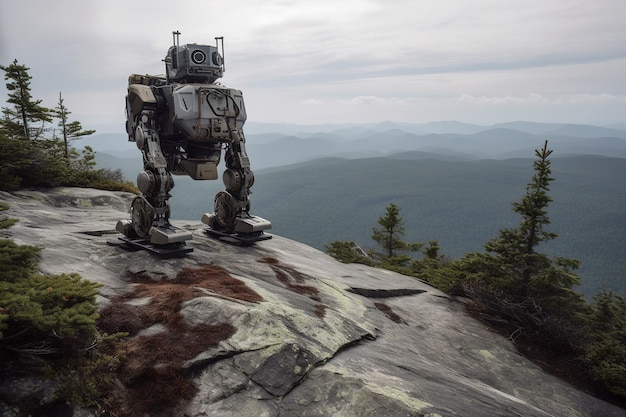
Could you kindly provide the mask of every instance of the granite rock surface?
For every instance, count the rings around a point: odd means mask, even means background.
[[[179,306],[180,326],[191,329],[207,329],[206,333],[190,332],[177,343],[189,347],[176,363],[194,386],[193,395],[178,404],[173,415],[253,417],[402,416],[505,416],[548,417],[625,416],[626,411],[582,392],[567,383],[542,371],[538,366],[521,356],[510,341],[492,331],[466,314],[462,303],[418,280],[388,271],[355,264],[343,264],[309,246],[277,236],[249,247],[229,245],[207,236],[200,221],[173,221],[175,225],[194,233],[188,244],[194,250],[183,257],[162,259],[144,251],[131,251],[120,247],[115,225],[118,220],[127,218],[131,194],[78,188],[57,188],[48,190],[27,190],[0,194],[0,200],[10,204],[8,215],[20,221],[4,233],[18,244],[42,246],[40,270],[52,274],[75,272],[87,279],[103,283],[98,305],[104,310],[126,294],[125,303],[134,307],[165,299],[171,286],[156,287],[157,283],[182,285],[193,290]],[[166,323],[156,323],[130,337],[156,337],[158,341],[174,340],[175,327]],[[222,338],[213,338],[217,324],[230,330]],[[159,368],[164,360],[155,354],[152,366]],[[197,279],[189,281],[181,278],[181,271]],[[225,291],[226,283],[239,289]],[[269,220],[272,213],[258,213]]]

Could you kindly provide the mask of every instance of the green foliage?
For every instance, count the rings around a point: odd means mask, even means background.
[[[324,246],[329,255],[343,263],[359,263],[369,265],[373,265],[374,263],[372,259],[353,241],[336,241]]]
[[[31,150],[33,147],[33,142],[19,139],[11,138],[7,135],[0,133],[0,190],[10,191],[19,189],[22,185],[22,179],[23,173],[27,171],[33,162],[33,158]]]
[[[55,394],[58,399],[77,405],[102,409],[100,402],[114,387],[118,368],[124,356],[123,352],[119,350],[117,341],[126,334],[99,335],[95,324],[98,317],[96,298],[100,284],[83,279],[77,274],[44,275],[36,273],[38,254],[41,248],[19,245],[7,239],[0,241],[0,263],[4,266],[0,271],[0,354],[3,358],[0,367],[0,373],[11,369],[29,373],[30,364],[36,364],[36,375],[59,381],[60,387]],[[17,410],[31,405],[17,403]],[[0,210],[6,210],[9,206],[0,202]]]
[[[547,149],[547,140],[543,148],[535,151],[537,159],[534,163],[534,175],[531,182],[527,185],[526,194],[521,200],[513,204],[514,211],[520,215],[522,219],[517,229],[501,229],[499,236],[485,243],[486,253],[469,253],[453,265],[455,273],[450,276],[464,284],[478,282],[486,284],[496,291],[502,291],[513,300],[522,302],[530,297],[548,311],[576,311],[584,303],[580,295],[573,291],[574,286],[579,284],[579,278],[573,271],[579,267],[579,261],[560,257],[552,258],[536,249],[539,244],[558,237],[555,233],[547,232],[544,227],[551,223],[546,210],[552,199],[547,193],[552,180],[549,157],[553,151]]]
[[[421,250],[424,255],[424,259],[412,260],[410,267],[410,275],[415,276],[446,292],[454,292],[454,288],[448,284],[455,281],[449,279],[450,270],[449,263],[444,256],[439,254],[440,248],[437,241],[428,241],[428,245]]]
[[[140,194],[140,192],[134,183],[125,179],[120,169],[115,170],[105,169],[101,169],[94,171],[90,171],[96,174],[88,181],[86,187],[112,191],[122,191],[136,194]]]
[[[506,269],[505,274],[510,278],[512,286],[517,287],[521,298],[529,297],[532,279],[546,270],[552,267],[551,262],[546,255],[536,252],[535,248],[541,243],[556,238],[556,234],[545,231],[545,226],[551,224],[546,209],[552,199],[547,193],[549,185],[552,180],[549,157],[553,150],[548,150],[546,140],[543,149],[534,151],[538,159],[534,163],[535,172],[531,182],[527,185],[526,194],[521,200],[513,204],[514,211],[522,217],[519,227],[515,229],[502,229],[498,237],[486,243],[485,248],[488,252],[493,253],[497,263]],[[573,267],[576,263],[570,262],[568,266]]]
[[[42,248],[18,245],[9,240],[0,240],[0,261],[3,267],[0,273],[0,351],[3,357],[2,368],[20,368],[22,361],[33,362],[32,358],[44,355],[51,358],[41,366],[51,371],[51,377],[62,381],[65,386],[77,372],[82,373],[91,366],[97,366],[98,362],[93,363],[82,359],[86,348],[90,347],[97,336],[96,326],[97,308],[95,297],[101,285],[83,279],[77,274],[46,275],[36,274],[38,252]],[[80,359],[82,366],[70,372],[66,368],[68,363],[78,364]],[[105,373],[92,379],[111,377]],[[103,355],[96,351],[91,355]],[[85,379],[83,384],[89,381]]]
[[[3,175],[0,179],[0,189],[8,191],[16,190],[23,187],[39,186],[44,187],[58,186],[68,182],[71,176],[71,171],[63,157],[63,149],[59,141],[47,140],[27,141],[0,136],[0,171]]]
[[[11,191],[26,187],[76,186],[137,192],[133,184],[120,178],[115,180],[107,170],[95,170],[95,153],[90,146],[79,152],[69,145],[71,141],[95,133],[95,130],[84,130],[80,122],[69,120],[70,111],[66,107],[60,93],[58,106],[52,111],[40,105],[41,100],[33,100],[30,94],[30,82],[31,78],[28,74],[28,68],[14,61],[10,66],[0,66],[5,73],[5,80],[10,80],[6,85],[10,93],[7,101],[12,107],[2,107],[3,116],[0,120],[0,190]],[[62,137],[45,138],[46,130],[45,124],[50,122],[57,117]]]
[[[428,283],[432,286],[446,293],[455,295],[462,294],[463,292],[460,285],[461,280],[457,277],[454,276],[454,270],[448,265],[438,264],[440,265],[427,265],[418,270],[417,277]]]
[[[592,342],[586,346],[585,359],[591,369],[590,373],[593,378],[611,392],[626,399],[626,298],[616,295],[609,291],[598,292],[594,298],[595,303],[591,317],[591,327],[593,331]]]
[[[35,340],[48,339],[52,343],[56,337],[82,332],[89,337],[94,335],[97,315],[95,296],[100,285],[83,279],[77,274],[49,276],[36,274],[40,248],[26,245],[18,245],[11,240],[3,239],[0,243],[0,262],[4,266],[0,271],[0,340],[3,344],[2,348],[25,346]]]
[[[580,282],[579,276],[573,272],[578,268],[579,261],[557,257],[553,259],[549,259],[546,267],[535,274],[530,282],[529,295],[533,298],[548,312],[563,316],[568,315],[573,318],[587,313],[586,302],[581,294],[574,289]]]
[[[5,229],[13,225],[18,222],[18,219],[10,218],[4,215],[0,215],[0,230]],[[5,211],[9,209],[9,205],[3,202],[0,202],[0,212]]]
[[[69,154],[70,150],[69,141],[72,140],[78,139],[84,136],[88,136],[96,132],[93,130],[83,130],[81,123],[77,121],[69,121],[69,116],[71,113],[64,104],[64,101],[60,92],[59,95],[59,101],[53,112],[56,117],[59,121],[58,126],[60,127],[64,145],[64,155],[66,159],[69,159]]]
[[[62,337],[79,334],[83,337],[95,337],[95,321],[98,317],[95,299],[100,284],[84,280],[78,274],[62,274],[60,275],[31,275],[9,281],[2,281],[0,289],[0,303],[8,328],[2,334],[4,340],[9,339],[12,347],[19,350],[21,346],[26,346],[37,340],[45,340],[52,350],[57,341],[55,337]]]
[[[52,121],[50,110],[40,105],[42,100],[33,100],[30,91],[30,83],[32,78],[28,73],[29,68],[18,63],[17,58],[8,66],[4,66],[0,65],[0,69],[5,72],[4,79],[8,81],[6,87],[9,92],[7,103],[13,105],[13,107],[3,107],[2,130],[6,137],[20,139],[37,139],[43,135],[45,123]]]
[[[418,252],[424,245],[420,243],[410,243],[399,239],[404,233],[403,221],[399,214],[400,210],[396,204],[392,203],[387,207],[386,215],[379,218],[378,223],[382,228],[373,230],[372,238],[385,250],[384,254],[370,249],[366,254],[355,241],[335,241],[325,246],[326,252],[339,261],[346,263],[359,263],[386,269],[407,275],[423,278],[432,274],[438,273],[444,264],[444,257],[438,253],[440,249],[437,241],[429,241],[428,246],[421,251],[426,256],[422,259],[415,259],[399,251],[408,252],[406,251]]]
[[[36,271],[38,253],[42,248],[25,245],[18,245],[9,239],[0,239],[0,263],[3,267],[0,270],[0,283],[11,283],[25,279],[30,275]]]
[[[63,399],[72,404],[102,410],[107,408],[102,402],[116,386],[118,380],[117,375],[126,357],[126,352],[119,347],[122,338],[126,337],[128,333],[116,333],[111,335],[103,334],[97,336],[92,345],[73,356],[69,358],[55,361],[53,366],[49,368],[48,373],[53,377],[59,378],[61,375],[62,384],[56,394],[57,398]]]
[[[520,201],[513,204],[514,211],[523,217],[517,229],[501,229],[499,236],[485,243],[486,252],[471,252],[452,262],[442,271],[437,271],[425,279],[445,291],[461,293],[471,298],[486,314],[506,320],[518,331],[524,331],[537,337],[547,338],[551,344],[569,353],[577,352],[581,341],[576,339],[579,327],[583,325],[589,309],[581,294],[572,289],[579,284],[579,278],[574,272],[579,266],[579,261],[558,257],[553,258],[536,250],[539,244],[556,238],[556,234],[545,231],[545,226],[550,224],[546,209],[552,199],[547,193],[551,179],[549,157],[553,151],[547,150],[547,141],[542,150],[536,150],[537,159],[534,163],[535,174],[527,187],[526,194]]]
[[[64,336],[82,332],[91,337],[95,335],[95,321],[98,317],[95,301],[95,297],[101,285],[90,281],[84,280],[77,274],[63,274],[59,275],[34,275],[12,282],[4,282],[0,293],[0,297],[3,301],[3,308],[8,314],[16,329],[22,330],[26,328],[39,331],[41,336]]]
[[[551,257],[535,250],[539,244],[554,239],[558,235],[546,231],[544,227],[550,223],[546,209],[552,199],[547,194],[550,177],[550,161],[546,143],[544,148],[536,151],[537,159],[534,164],[535,173],[524,197],[512,207],[522,218],[518,229],[502,229],[498,237],[487,242],[484,253],[472,252],[440,268],[430,269],[421,276],[429,282],[448,293],[461,293],[473,301],[476,309],[491,322],[503,323],[516,335],[524,334],[525,343],[534,343],[569,357],[574,362],[586,361],[591,377],[611,393],[626,398],[626,306],[626,299],[609,293],[599,293],[596,297],[596,305],[591,307],[573,287],[579,284],[579,278],[574,272],[579,266],[579,261],[560,257]]]
[[[397,252],[418,251],[422,247],[423,243],[410,243],[402,240],[401,237],[404,236],[404,226],[403,221],[400,215],[400,209],[394,202],[387,206],[385,215],[378,219],[378,223],[382,228],[374,228],[372,234],[372,239],[383,249],[383,253],[377,252],[372,252],[373,256],[379,259],[382,264],[386,267],[405,267],[411,260],[410,256]]]
[[[440,260],[443,258],[439,254],[441,248],[440,247],[438,241],[434,240],[432,240],[428,242],[428,246],[422,250],[427,259],[434,260]]]
[[[109,190],[119,190],[137,193],[136,187],[130,182],[123,179],[118,172],[103,169],[95,171],[95,152],[89,146],[80,152],[73,149],[69,150],[69,159],[64,158],[64,147],[63,142],[56,140],[46,140],[26,141],[18,139],[10,139],[0,135],[0,190],[11,191],[26,187],[42,187],[71,186],[88,187]]]
[[[22,182],[22,186],[52,187],[66,185],[71,175],[71,170],[63,157],[63,148],[61,143],[56,140],[37,140],[31,145],[30,164],[27,169],[21,172]]]

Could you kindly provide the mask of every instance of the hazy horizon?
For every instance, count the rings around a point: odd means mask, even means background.
[[[524,123],[542,125],[569,125],[590,126],[602,128],[621,130],[626,130],[626,122],[609,123],[605,124],[579,123],[573,123],[556,121],[540,122],[529,120],[509,120],[487,124],[474,123],[457,120],[437,120],[422,122],[397,122],[389,120],[385,120],[377,122],[335,123],[310,123],[268,122],[249,120],[244,124],[244,133],[249,136],[270,133],[324,133],[351,127],[364,129],[373,128],[387,124],[393,126],[411,126],[415,127],[454,124],[473,126],[487,130],[491,128],[496,128],[502,125],[518,123]],[[99,126],[99,128],[93,136],[104,135],[126,135],[125,124],[120,125],[113,125]],[[80,141],[75,143],[80,144]]]

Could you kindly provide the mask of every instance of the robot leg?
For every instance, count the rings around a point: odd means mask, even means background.
[[[208,232],[219,237],[227,236],[243,244],[249,244],[259,240],[268,239],[272,237],[263,234],[264,230],[271,228],[271,222],[256,216],[250,215],[250,203],[248,197],[251,188],[254,182],[254,176],[251,170],[248,158],[245,152],[243,141],[236,140],[227,145],[225,159],[227,168],[223,175],[223,180],[226,190],[216,194],[214,202],[215,213],[203,215],[202,221],[210,227]]]
[[[175,186],[162,152],[158,135],[154,126],[153,114],[147,111],[143,111],[135,133],[135,138],[138,148],[142,151],[144,162],[144,170],[139,173],[137,179],[137,185],[142,194],[134,198],[130,207],[131,220],[118,221],[117,229],[127,237],[133,239],[141,239],[155,245],[165,245],[173,243],[179,243],[191,239],[191,233],[175,227],[169,223],[170,209],[167,201],[170,197],[169,191]]]

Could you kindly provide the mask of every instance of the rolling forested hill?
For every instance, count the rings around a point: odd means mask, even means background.
[[[518,122],[495,126],[481,131],[478,126],[443,122],[429,126],[378,126],[383,131],[347,126],[325,133],[287,131],[279,134],[261,132],[248,138],[248,148],[256,178],[251,198],[253,213],[273,221],[272,232],[323,249],[324,245],[336,240],[354,240],[365,248],[374,246],[371,236],[372,229],[390,202],[397,203],[405,222],[406,240],[424,242],[438,240],[442,253],[452,259],[471,251],[481,251],[486,241],[496,236],[500,228],[517,226],[519,221],[510,204],[521,198],[532,175],[533,149],[540,147],[545,137],[550,137],[549,148],[555,149],[552,159],[553,177],[550,194],[554,200],[549,208],[551,228],[560,237],[539,249],[551,254],[582,260],[580,274],[583,280],[582,290],[588,297],[601,289],[611,289],[626,295],[626,215],[626,132],[596,127]],[[175,177],[176,185],[171,202],[173,217],[179,219],[199,219],[204,212],[212,211],[214,193],[224,189],[221,181],[195,182],[185,177]],[[132,180],[141,168],[140,153],[136,149],[127,153],[133,158],[119,159],[103,153],[97,154],[99,166],[120,168]],[[436,133],[447,129],[455,133]],[[432,129],[420,134],[419,129]]]
[[[470,251],[480,251],[487,240],[497,236],[499,229],[517,226],[519,219],[510,205],[521,198],[532,175],[532,159],[460,161],[446,161],[430,159],[409,159],[406,153],[401,160],[391,157],[348,160],[337,158],[327,158],[289,166],[258,171],[251,198],[253,213],[273,221],[272,232],[323,249],[324,245],[336,240],[353,240],[365,248],[376,246],[371,239],[372,229],[388,204],[394,202],[402,209],[401,214],[405,222],[406,240],[424,242],[438,240],[443,254],[451,258],[457,258]],[[581,289],[587,296],[607,287],[626,295],[626,277],[624,260],[626,256],[626,217],[623,210],[626,204],[626,159],[592,156],[575,156],[552,159],[553,182],[550,193],[554,200],[548,209],[552,223],[550,231],[560,234],[558,238],[540,249],[552,255],[582,260],[580,273],[584,281]],[[212,211],[212,196],[223,187],[220,182],[194,182],[186,178],[178,178],[171,203],[174,217],[181,219],[199,219],[204,212]]]
[[[334,240],[354,240],[364,247],[374,247],[371,237],[372,229],[390,201],[397,203],[405,220],[406,240],[423,242],[438,240],[444,254],[452,258],[461,257],[465,252],[482,250],[484,242],[496,236],[500,228],[517,226],[519,219],[512,209],[511,203],[521,198],[532,175],[532,160],[517,159],[456,162],[433,160],[398,160],[390,157],[353,160],[327,159],[259,174],[253,198],[255,212],[273,221],[274,232],[321,248]],[[626,294],[624,262],[626,258],[626,218],[623,213],[626,202],[626,160],[606,157],[578,156],[553,159],[553,181],[550,193],[554,200],[548,209],[552,224],[549,230],[559,234],[558,238],[541,249],[551,254],[582,260],[583,291],[588,295],[606,287]]]

